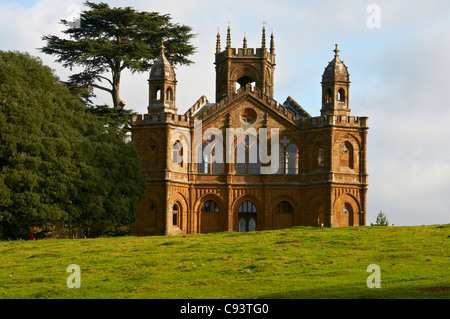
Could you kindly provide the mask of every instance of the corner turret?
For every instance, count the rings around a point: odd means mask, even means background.
[[[336,44],[334,59],[326,67],[322,77],[322,104],[321,115],[343,115],[348,116],[350,115],[349,100],[349,89],[350,83],[348,70],[344,63],[340,60],[339,55],[340,50],[338,48],[338,44]]]
[[[161,52],[160,56],[156,60],[151,69],[149,80],[149,101],[148,112],[149,114],[168,113],[172,113],[176,114],[177,111],[176,106],[176,100],[175,96],[176,90],[176,76],[172,66],[164,54],[164,45],[162,42]]]

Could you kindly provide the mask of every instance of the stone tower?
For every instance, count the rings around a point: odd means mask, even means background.
[[[349,89],[350,83],[348,70],[344,63],[340,60],[339,55],[340,50],[338,49],[338,45],[336,44],[334,59],[326,67],[322,77],[322,104],[321,115],[343,115],[348,116],[350,115],[349,100]]]
[[[271,38],[270,47],[267,51],[266,44],[266,40],[265,27],[263,27],[261,48],[254,49],[252,48],[247,48],[247,40],[244,36],[243,48],[231,48],[231,34],[230,27],[228,27],[227,34],[227,40],[225,50],[221,52],[220,43],[220,33],[217,34],[215,61],[216,69],[216,104],[225,97],[234,93],[241,87],[245,87],[248,84],[254,84],[254,86],[273,99],[275,59],[274,37],[272,33]],[[236,87],[238,83],[240,87]]]
[[[148,110],[149,114],[169,113],[176,114],[177,110],[176,105],[176,76],[172,66],[165,56],[164,51],[164,46],[162,43],[161,54],[156,60],[151,70],[149,80],[149,103]]]

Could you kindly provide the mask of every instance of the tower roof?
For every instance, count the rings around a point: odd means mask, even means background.
[[[175,81],[176,79],[175,73],[171,64],[166,57],[164,53],[164,45],[162,44],[161,54],[160,55],[156,60],[154,64],[151,69],[150,76],[150,80],[163,80],[163,79]]]
[[[327,67],[326,67],[322,77],[322,82],[334,82],[336,81],[349,82],[349,75],[348,70],[344,63],[340,60],[339,55],[340,49],[339,51],[338,46],[336,43],[336,47],[334,51],[335,52],[335,56],[333,60],[329,63]]]

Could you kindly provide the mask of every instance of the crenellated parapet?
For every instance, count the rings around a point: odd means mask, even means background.
[[[185,126],[190,126],[190,119],[187,115],[182,115],[165,112],[167,113],[149,114],[138,114],[132,116],[132,126],[146,126],[164,124],[173,124]]]
[[[204,105],[209,103],[206,97],[206,96],[203,95],[202,97],[195,102],[193,106],[186,111],[184,115],[190,117],[197,113]]]
[[[368,117],[345,116],[335,115],[322,115],[322,116],[306,118],[301,118],[297,123],[298,127],[304,129],[316,128],[334,126],[354,128],[363,128],[368,129]]]
[[[227,58],[239,58],[246,59],[244,58],[253,59],[258,58],[267,60],[274,64],[275,64],[275,54],[271,53],[264,48],[228,48],[223,51],[217,54],[216,55],[216,63]]]

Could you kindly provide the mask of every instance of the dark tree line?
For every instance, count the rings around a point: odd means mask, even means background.
[[[19,233],[49,227],[70,232],[82,229],[90,236],[98,236],[108,232],[126,231],[133,221],[136,204],[144,197],[146,186],[145,180],[139,169],[139,157],[134,145],[127,137],[132,111],[124,109],[124,104],[119,95],[121,72],[125,69],[135,72],[147,72],[161,51],[161,41],[164,41],[166,56],[175,64],[189,64],[188,56],[194,52],[194,48],[189,42],[193,35],[190,27],[172,23],[170,16],[152,12],[139,12],[131,8],[111,8],[105,3],[98,4],[87,1],[85,5],[89,9],[82,12],[78,23],[60,20],[66,27],[65,33],[69,38],[60,38],[54,35],[43,36],[46,46],[41,49],[44,53],[56,56],[58,62],[71,69],[75,66],[82,66],[84,71],[70,76],[68,82],[62,82],[41,60],[26,53],[0,51],[0,239],[15,238]],[[105,105],[92,105],[93,89],[108,91],[112,97],[112,107]]]
[[[139,158],[133,143],[125,141],[122,134],[105,126],[105,117],[93,114],[78,96],[74,95],[40,60],[25,53],[11,52],[0,52],[0,217],[1,233],[3,238],[14,238],[20,230],[28,231],[32,228],[42,228],[48,226],[89,229],[92,235],[99,235],[106,231],[117,230],[133,223],[135,204],[144,197],[145,181],[139,170]]]

